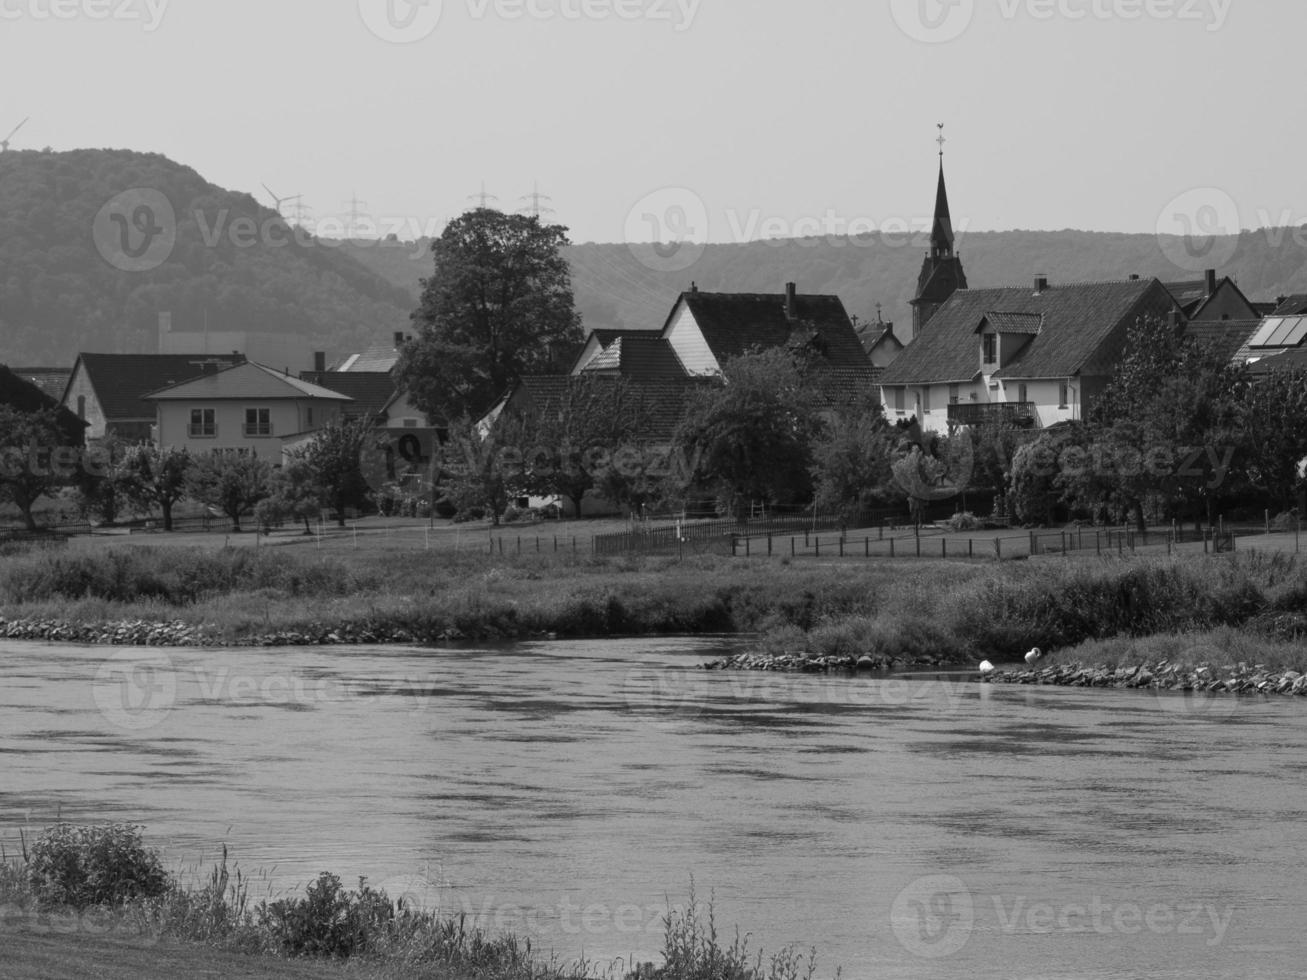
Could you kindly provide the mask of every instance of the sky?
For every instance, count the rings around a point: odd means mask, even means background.
[[[353,196],[377,233],[415,239],[472,206],[482,185],[504,211],[522,209],[536,186],[574,241],[718,240],[919,228],[933,209],[940,122],[955,226],[960,230],[1069,229],[1134,232],[1227,231],[1307,222],[1307,189],[1302,178],[1307,132],[1296,120],[1307,4],[1280,0],[410,0],[0,0],[0,138],[26,116],[13,148],[115,147],[163,153],[217,184],[268,199],[263,183],[283,196],[300,194],[324,234],[344,225]]]

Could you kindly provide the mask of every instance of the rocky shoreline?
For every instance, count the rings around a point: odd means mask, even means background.
[[[90,645],[178,647],[264,647],[334,645],[435,643],[452,642],[468,638],[455,627],[448,627],[426,636],[407,629],[382,625],[363,625],[313,626],[306,630],[284,630],[238,638],[234,640],[206,631],[204,627],[180,622],[165,623],[136,620],[95,624],[78,624],[55,620],[33,620],[11,621],[0,618],[0,638],[34,642],[59,642]]]
[[[744,653],[702,665],[704,670],[768,671],[798,673],[827,673],[884,670],[915,666],[961,666],[945,657],[929,658],[908,658],[837,655],[818,657],[808,657],[801,654],[776,654]]]
[[[982,682],[995,684],[1138,689],[1185,692],[1307,696],[1307,676],[1293,670],[1277,671],[1258,665],[1215,666],[1211,665],[1189,666],[1162,661],[1131,667],[1111,667],[1067,664],[1020,670],[1000,670],[981,678]]]

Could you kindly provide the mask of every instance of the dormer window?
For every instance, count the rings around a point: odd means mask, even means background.
[[[987,366],[992,366],[998,364],[998,352],[997,335],[992,333],[987,333],[982,336],[982,349],[983,363]]]

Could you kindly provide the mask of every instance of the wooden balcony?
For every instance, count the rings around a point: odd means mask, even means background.
[[[948,420],[951,425],[974,427],[990,424],[1007,424],[1022,428],[1035,428],[1038,424],[1038,417],[1034,402],[993,402],[989,403],[967,402],[959,402],[948,405]]]

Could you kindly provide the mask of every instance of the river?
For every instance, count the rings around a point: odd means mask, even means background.
[[[719,930],[751,932],[750,947],[817,946],[819,975],[858,978],[1300,978],[1307,945],[1307,705],[1295,700],[1200,698],[1146,693],[978,686],[962,673],[848,678],[702,672],[692,666],[733,647],[726,638],[555,642],[441,651],[389,648],[155,651],[0,643],[0,839],[7,848],[56,819],[138,822],[174,869],[199,876],[226,842],[243,869],[256,874],[255,897],[283,895],[328,870],[354,885],[358,876],[428,907],[467,912],[476,925],[519,932],[566,958],[657,960],[667,902],[683,906],[693,881],[701,903],[713,898]]]

